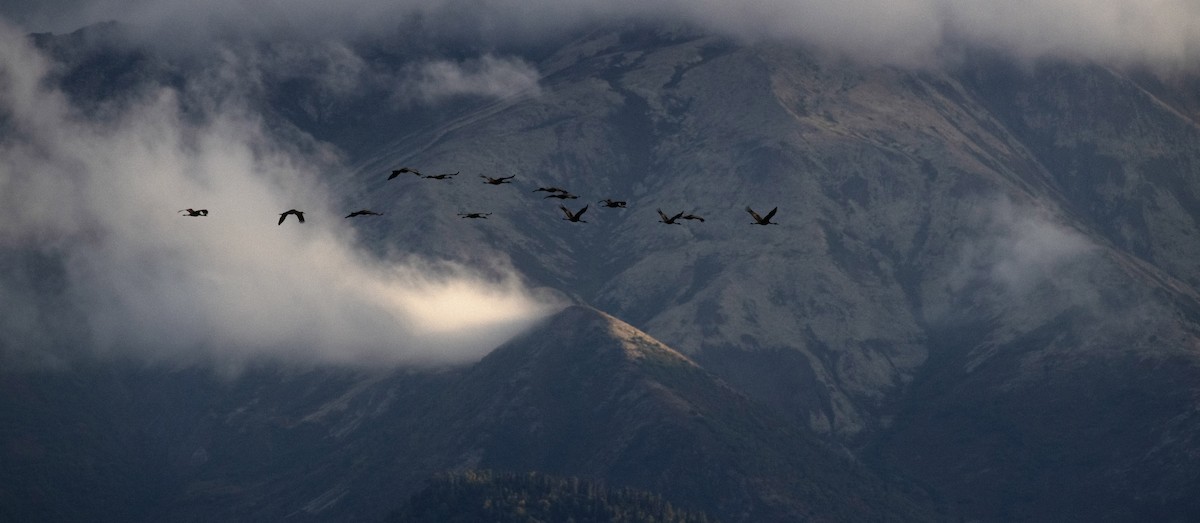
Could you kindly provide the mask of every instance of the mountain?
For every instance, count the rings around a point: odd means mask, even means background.
[[[894,478],[885,480],[805,428],[781,421],[676,352],[624,323],[589,307],[571,306],[468,368],[431,374],[256,370],[227,379],[200,371],[101,367],[64,374],[6,376],[2,409],[9,440],[3,477],[5,509],[13,519],[159,521],[253,520],[380,520],[440,471],[482,468],[523,473],[532,470],[657,492],[680,508],[701,510],[728,522],[809,518],[843,520],[859,517],[912,520],[933,518],[933,506],[918,489]]]
[[[206,484],[175,500],[178,520],[189,506],[268,518],[287,514],[280,491],[304,499],[313,516],[381,514],[392,508],[348,485],[370,484],[392,494],[417,491],[422,479],[443,469],[535,470],[638,487],[727,520],[756,515],[822,514],[834,520],[889,513],[931,518],[922,490],[956,516],[982,520],[1191,520],[1200,518],[1197,433],[1200,428],[1200,276],[1194,262],[1200,252],[1200,93],[1196,77],[1051,59],[1025,64],[992,49],[971,49],[942,66],[918,70],[858,63],[798,45],[736,42],[684,28],[632,25],[605,28],[520,53],[541,72],[540,93],[501,99],[462,97],[430,109],[383,105],[378,89],[336,96],[303,78],[265,78],[266,117],[291,132],[330,142],[345,151],[354,168],[328,179],[345,201],[388,209],[388,215],[359,227],[367,246],[382,253],[394,247],[471,263],[506,257],[529,279],[598,309],[574,308],[466,370],[379,378],[247,376],[230,389],[210,385],[214,413],[187,419],[241,419],[256,444],[231,444],[224,460],[208,449]],[[50,428],[86,419],[104,403],[53,410],[77,378],[58,376],[12,382],[41,391],[7,410],[17,422]],[[61,77],[79,100],[114,96],[97,72],[133,62],[57,50],[81,74]],[[291,456],[278,456],[268,477],[238,464],[285,441],[320,452],[322,468],[298,470]],[[585,224],[565,223],[555,204],[530,191],[544,185],[564,186],[592,205]],[[151,56],[122,82],[187,82],[187,70]],[[71,452],[128,455],[133,435],[117,432],[99,448],[34,431]],[[385,175],[400,165],[465,175],[453,186]],[[658,210],[701,214],[707,221],[672,226],[656,223]],[[779,209],[776,226],[753,226],[744,208]],[[33,456],[45,451],[17,430],[9,446]],[[517,175],[512,186],[480,184],[474,174]],[[647,333],[615,335],[608,313]],[[457,211],[492,211],[488,221],[460,220]],[[601,198],[629,200],[629,209],[596,208]],[[33,485],[61,486],[66,471]],[[236,503],[280,499],[252,510]],[[128,418],[127,427],[156,427],[143,419]],[[388,461],[390,453],[413,457],[414,462]],[[119,400],[124,388],[100,388]],[[403,59],[382,55],[381,68]]]
[[[435,235],[391,235],[452,256],[460,248],[439,239],[465,234],[466,242],[500,244],[526,274],[623,318],[672,346],[751,397],[881,460],[879,465],[911,477],[950,499],[970,517],[1075,519],[1195,516],[1195,444],[1198,368],[1196,268],[1200,153],[1194,77],[1159,78],[1147,72],[1052,60],[1023,65],[990,50],[974,50],[938,71],[858,65],[796,46],[739,44],[687,31],[634,28],[589,34],[537,63],[545,74],[541,97],[495,103],[466,112],[433,131],[413,130],[345,180],[351,186],[391,165],[449,163],[471,170],[513,172],[528,187],[557,184],[588,197],[629,198],[630,209],[596,216],[589,228],[570,228],[523,194],[492,202],[500,223],[466,232],[432,217]],[[655,208],[707,215],[707,223],[673,227],[655,223]],[[776,228],[751,226],[744,206],[779,209]],[[416,187],[418,199],[462,207],[474,194],[434,195]]]
[[[387,521],[391,523],[435,521],[449,522],[494,521],[498,522],[551,521],[678,522],[709,522],[707,515],[678,510],[657,496],[628,488],[612,491],[599,484],[574,478],[557,478],[535,473],[523,474],[496,474],[486,471],[468,471],[464,473],[439,476],[427,487],[413,496],[403,509],[390,514]]]
[[[472,448],[465,466],[513,470],[532,469],[552,474],[596,478],[660,493],[684,507],[694,507],[727,520],[763,520],[811,518],[841,520],[860,516],[919,520],[930,515],[929,507],[905,498],[901,489],[880,479],[804,428],[781,420],[720,381],[682,355],[620,321],[591,308],[575,306],[558,313],[547,326],[520,337],[493,352],[467,373],[459,397],[462,410],[446,414],[452,433],[470,436],[457,446]]]

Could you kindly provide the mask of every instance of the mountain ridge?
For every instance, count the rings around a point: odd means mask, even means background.
[[[619,320],[587,306],[569,306],[470,366],[433,372],[379,372],[257,368],[224,379],[201,369],[171,369],[106,363],[68,373],[2,375],[17,394],[5,394],[0,410],[7,428],[5,459],[30,465],[8,469],[0,478],[8,512],[17,519],[70,520],[86,515],[104,520],[90,498],[50,506],[49,500],[62,499],[64,480],[78,460],[101,459],[105,467],[72,476],[80,487],[126,491],[124,509],[110,514],[114,520],[198,521],[267,519],[377,521],[399,506],[382,500],[414,493],[435,473],[483,468],[518,473],[533,471],[597,480],[658,493],[679,507],[692,507],[728,521],[801,518],[844,519],[864,515],[929,519],[936,512],[921,492],[898,478],[881,479],[843,451],[802,427],[783,422],[682,355]],[[49,408],[69,416],[84,409],[98,412],[83,429],[58,434],[57,425],[21,413]],[[110,446],[84,445],[82,441],[111,432]],[[87,387],[62,387],[64,380],[86,380]],[[144,477],[135,474],[144,469],[157,471]]]
[[[678,353],[615,318],[587,306],[572,306],[555,315],[547,323],[493,351],[464,376],[472,387],[495,380],[504,384],[483,388],[488,391],[508,389],[515,392],[497,395],[504,403],[490,402],[486,396],[466,400],[470,413],[456,413],[451,419],[499,418],[494,425],[528,430],[490,432],[490,440],[478,441],[481,450],[469,454],[480,459],[460,466],[512,469],[524,466],[549,473],[598,478],[624,478],[621,483],[661,493],[678,504],[684,502],[724,519],[749,520],[799,517],[803,514],[832,516],[854,507],[864,515],[882,509],[855,491],[887,488],[847,455],[799,427],[782,422]],[[928,509],[896,497],[888,510],[928,516]],[[809,473],[784,472],[809,467]],[[818,494],[836,488],[838,495]],[[497,447],[506,449],[503,456],[496,454]],[[729,484],[728,477],[744,478]],[[577,446],[588,451],[578,456]],[[801,492],[817,496],[808,500]]]
[[[625,26],[601,29],[526,58],[543,74],[539,93],[496,101],[467,97],[420,109],[377,106],[377,90],[331,104],[321,86],[267,78],[264,89],[317,112],[307,116],[264,104],[269,119],[299,136],[321,136],[355,151],[348,170],[327,180],[348,201],[397,210],[358,227],[363,246],[375,252],[403,249],[470,263],[506,258],[529,280],[620,318],[683,356],[631,341],[645,356],[631,359],[602,318],[577,307],[590,334],[550,332],[491,354],[461,382],[455,373],[422,378],[470,399],[444,412],[415,388],[371,386],[307,424],[333,422],[361,399],[372,413],[391,392],[421,406],[397,417],[386,433],[407,442],[438,441],[421,459],[423,471],[499,463],[629,475],[656,493],[667,481],[637,467],[606,472],[600,462],[631,453],[687,470],[676,454],[649,455],[669,437],[685,437],[714,463],[740,455],[722,447],[723,437],[752,442],[768,493],[786,500],[762,509],[803,515],[802,482],[761,461],[796,441],[762,436],[776,425],[803,442],[828,441],[871,473],[920,485],[952,514],[972,519],[1194,518],[1195,412],[1200,394],[1200,275],[1192,262],[1200,252],[1196,75],[1157,80],[1142,72],[1049,58],[1030,65],[984,49],[937,69],[915,70],[850,62],[803,47],[774,42],[742,43],[689,30]],[[621,426],[644,439],[595,441],[596,455],[573,454],[564,426],[590,423],[584,413],[621,417]],[[530,193],[533,187],[563,185],[586,200],[629,199],[628,209],[591,209],[586,224],[565,223],[556,206]],[[401,165],[466,173],[517,174],[512,186],[437,185],[407,178],[385,181],[386,172]],[[740,487],[714,513],[740,515],[759,508],[752,488]],[[733,405],[751,405],[741,426],[695,428]],[[702,214],[708,221],[677,226],[657,224],[656,208]],[[88,60],[76,86],[82,99],[107,94],[88,79],[107,65]],[[755,227],[742,208],[779,208],[776,227]],[[578,356],[594,366],[582,367],[551,340],[560,336],[576,349],[599,343],[604,350]],[[421,418],[460,428],[452,438],[421,426],[406,435],[404,424]],[[487,222],[457,219],[464,210],[494,212]],[[929,515],[918,493],[908,497],[913,515]],[[579,411],[579,404],[611,406],[608,411]],[[351,107],[374,107],[369,117],[349,113]],[[725,469],[753,475],[750,466],[735,463]],[[378,147],[353,146],[366,133]],[[489,383],[484,391],[470,391],[471,379]],[[355,436],[356,418],[339,425]],[[564,382],[552,369],[577,372]],[[524,444],[543,437],[544,448]]]

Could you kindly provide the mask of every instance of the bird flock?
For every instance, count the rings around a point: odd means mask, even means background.
[[[390,181],[404,174],[410,174],[422,179],[441,180],[449,180],[459,175],[459,172],[425,175],[416,169],[408,167],[401,167],[392,170],[386,180]],[[671,215],[664,213],[661,209],[657,209],[660,223],[671,225],[681,225],[680,220],[705,222],[704,217],[684,211]],[[549,193],[542,199],[574,200],[580,197],[560,187],[537,187],[532,191]],[[559,208],[563,214],[563,220],[574,223],[588,223],[581,218],[588,209],[590,204],[574,211],[567,207],[564,203],[560,203]],[[762,216],[748,206],[744,209],[752,216],[754,225],[777,225],[772,219],[778,210],[777,206]],[[484,183],[490,185],[511,184],[516,175],[496,177],[480,175]],[[299,223],[305,223],[304,212],[294,209],[290,209],[279,214],[277,225],[282,225],[289,215],[294,215]],[[627,208],[627,201],[607,199],[597,201],[602,207],[622,209]],[[204,217],[209,215],[209,210],[188,208],[178,211],[186,217]],[[348,214],[344,218],[353,218],[363,216],[380,216],[384,214],[366,208]],[[456,215],[465,219],[485,219],[493,213],[487,212],[463,212]]]

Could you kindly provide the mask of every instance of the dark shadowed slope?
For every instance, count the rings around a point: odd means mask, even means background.
[[[742,46],[687,31],[649,30],[600,31],[571,43],[538,64],[545,75],[542,97],[489,106],[440,128],[437,142],[417,132],[380,151],[382,165],[407,157],[497,161],[479,151],[507,150],[504,163],[540,185],[560,185],[582,194],[629,194],[630,209],[572,235],[537,213],[496,214],[528,217],[489,231],[526,273],[619,316],[691,357],[741,391],[858,449],[881,444],[903,459],[896,469],[951,490],[972,517],[1003,518],[1005,514],[1078,513],[1082,520],[1108,509],[1076,501],[1093,487],[1130,514],[1191,511],[1186,490],[1200,487],[1200,477],[1188,473],[1197,442],[1178,435],[1194,422],[1200,391],[1200,304],[1196,260],[1200,252],[1200,132],[1194,76],[1166,79],[1089,64],[1049,60],[1025,67],[995,53],[973,53],[961,65],[922,71],[858,65],[785,45]],[[655,208],[694,210],[709,219],[703,228],[656,225]],[[778,227],[753,227],[743,211],[779,206]],[[1023,491],[1031,481],[1046,487],[1013,502],[1008,490]],[[1131,473],[1164,478],[1138,486],[1123,479]],[[935,433],[959,437],[957,446],[921,436]],[[942,462],[926,466],[906,461],[928,453]],[[1038,449],[1029,460],[1013,460],[1014,448]]]
[[[688,431],[707,425],[643,398],[666,398],[645,362],[572,368],[569,382],[522,379],[561,353],[537,350],[523,368],[500,355],[469,372],[491,385],[475,390],[455,372],[439,376],[435,389],[409,388],[398,377],[359,388],[315,417],[291,387],[262,396],[253,406],[262,440],[299,438],[296,426],[329,431],[328,454],[348,466],[275,474],[284,480],[228,489],[223,479],[193,491],[211,495],[214,510],[247,510],[233,499],[277,499],[258,508],[268,519],[303,498],[312,517],[378,508],[369,491],[325,482],[335,469],[400,492],[416,488],[425,473],[462,466],[571,463],[571,474],[622,475],[653,491],[659,479],[584,460],[566,443],[593,433],[574,428],[643,408],[666,422],[616,423],[637,439],[593,441],[609,464],[628,452],[667,469],[689,460],[670,454],[646,458],[659,434],[687,434],[688,448],[717,449],[720,437],[760,433],[753,426],[796,423],[834,438],[873,465],[914,479],[948,500],[969,519],[1063,518],[1193,519],[1200,387],[1200,271],[1200,112],[1196,77],[1157,78],[1138,72],[1059,60],[1020,65],[999,54],[967,52],[959,64],[919,71],[860,65],[784,44],[746,45],[686,30],[633,26],[602,29],[525,55],[540,73],[540,96],[502,99],[458,99],[427,108],[380,107],[378,91],[342,100],[303,79],[265,79],[263,112],[281,129],[342,144],[357,166],[329,179],[354,206],[369,204],[387,215],[356,224],[366,247],[483,262],[509,258],[526,276],[622,318],[684,354],[787,422],[754,413],[738,430]],[[139,55],[130,61],[72,52],[67,42],[55,52],[69,63],[60,76],[74,97],[109,97],[158,78],[184,82],[187,74]],[[463,187],[385,176],[398,165],[416,165],[429,172],[520,173],[507,192],[476,182]],[[629,201],[620,212],[589,211],[587,226],[565,223],[555,203],[531,191],[542,186],[566,187],[586,202],[611,197]],[[703,227],[658,225],[657,208],[705,215]],[[780,209],[775,228],[752,225],[744,207]],[[751,485],[729,488],[729,511],[755,506]],[[615,407],[576,420],[569,416],[585,399]],[[485,197],[489,220],[461,220]],[[271,400],[296,408],[287,418],[267,414]],[[735,452],[728,448],[709,463],[723,467]],[[223,413],[245,405],[238,401],[213,407]],[[793,500],[763,505],[791,511]],[[772,476],[764,485],[800,481]],[[385,419],[387,430],[361,430]],[[266,421],[306,419],[300,426]],[[560,395],[573,408],[549,403]]]
[[[590,307],[574,306],[558,314],[540,328],[496,350],[467,373],[454,397],[460,398],[459,412],[447,413],[461,439],[456,447],[471,449],[463,466],[515,470],[531,469],[557,474],[603,479],[614,485],[627,485],[659,493],[683,507],[693,507],[730,521],[755,521],[809,517],[838,520],[889,518],[916,520],[932,517],[928,507],[905,497],[903,489],[880,480],[839,450],[820,441],[809,429],[784,421],[735,391],[685,357],[634,328]]]
[[[538,473],[496,473],[489,471],[465,471],[460,473],[438,475],[423,489],[412,496],[402,509],[388,515],[387,523],[462,522],[524,523],[530,521],[601,521],[615,523],[701,523],[714,520],[705,514],[676,508],[659,496],[631,488],[609,489],[603,483],[575,478],[561,478]]]
[[[4,375],[5,393],[0,402],[5,468],[0,474],[5,511],[18,519],[156,521],[379,520],[438,471],[482,468],[523,473],[530,471],[601,480],[615,488],[629,486],[660,494],[676,506],[701,510],[727,521],[757,521],[813,517],[826,520],[929,520],[935,515],[918,490],[881,479],[806,428],[782,420],[716,379],[684,356],[610,316],[585,306],[569,307],[465,370],[423,373],[363,374],[359,372],[254,370],[223,380],[205,372],[108,365],[62,373]]]

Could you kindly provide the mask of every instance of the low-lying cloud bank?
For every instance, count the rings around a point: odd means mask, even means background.
[[[508,40],[527,41],[556,36],[591,24],[631,19],[689,23],[738,38],[755,40],[765,38],[803,41],[864,59],[906,65],[928,64],[952,53],[958,43],[966,42],[1003,48],[1027,59],[1043,57],[1078,58],[1117,64],[1145,64],[1163,68],[1194,68],[1200,53],[1200,3],[1189,0],[757,0],[734,2],[722,0],[482,0],[468,3],[455,0],[350,0],[334,3],[305,0],[248,3],[238,0],[61,0],[55,1],[15,0],[0,8],[0,14],[34,31],[68,31],[98,21],[113,20],[139,25],[161,45],[191,45],[216,37],[344,39],[416,33],[423,39],[451,38],[492,43]]]
[[[211,110],[199,118],[182,112],[181,92],[167,88],[152,89],[99,118],[86,115],[44,81],[52,64],[28,45],[21,29],[4,25],[0,29],[0,175],[0,263],[17,269],[0,276],[0,326],[5,334],[0,349],[7,358],[28,361],[62,353],[63,346],[85,345],[101,353],[177,361],[247,361],[266,357],[300,362],[357,365],[431,364],[473,361],[560,305],[523,285],[520,277],[507,266],[491,267],[485,273],[455,263],[410,257],[394,260],[377,259],[356,246],[354,230],[321,182],[321,173],[341,168],[337,158],[318,143],[281,139],[239,101],[210,97]],[[306,224],[291,218],[277,226],[279,213],[294,208],[305,212]],[[208,209],[208,216],[189,217],[177,212],[183,208]]]

